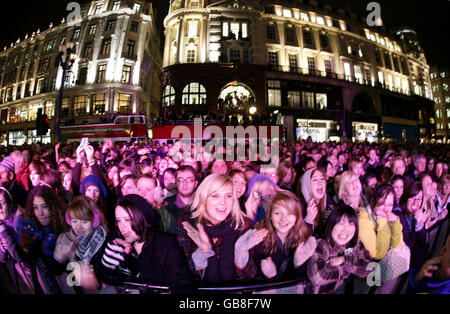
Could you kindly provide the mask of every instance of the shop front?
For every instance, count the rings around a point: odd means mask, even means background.
[[[379,136],[378,124],[374,123],[358,122],[354,122],[352,123],[353,133],[353,141],[360,142],[364,142],[366,141],[370,143],[374,143],[378,142],[378,134]]]
[[[331,130],[335,128],[335,122],[330,120],[324,120],[302,119],[296,119],[297,124],[296,133],[297,140],[305,140],[310,136],[313,142],[319,142],[334,141],[339,140],[339,137],[331,137]]]

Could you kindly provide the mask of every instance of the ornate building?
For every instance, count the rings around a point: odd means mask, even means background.
[[[450,143],[450,92],[449,88],[450,82],[450,73],[447,68],[441,68],[434,66],[436,67],[431,67],[431,75],[430,73],[433,94],[435,103],[436,132],[435,140],[445,143]]]
[[[57,59],[59,48],[70,42],[74,44],[76,58],[73,67],[65,79],[61,111],[62,125],[99,123],[111,120],[115,114],[129,114],[146,112],[148,118],[158,115],[161,91],[159,76],[161,69],[162,58],[158,35],[155,26],[152,4],[147,1],[99,0],[81,6],[81,15],[77,20],[67,23],[64,19],[59,26],[50,25],[49,29],[42,32],[38,31],[26,36],[24,40],[19,40],[0,53],[1,83],[0,81],[1,144],[18,145],[40,141],[36,136],[35,120],[39,107],[50,117],[51,130],[42,140],[46,142],[52,141],[60,87],[62,80],[62,70]]]
[[[414,33],[406,29],[393,33],[379,27],[369,28],[364,20],[341,9],[335,9],[328,5],[319,5],[316,0],[276,1],[228,0],[171,0],[169,13],[164,22],[165,29],[162,110],[170,112],[186,112],[202,117],[232,115],[241,123],[259,116],[276,116],[277,121],[286,127],[288,140],[310,137],[318,141],[345,137],[363,141],[394,140],[430,140],[433,132],[433,108],[429,69],[425,56]]]

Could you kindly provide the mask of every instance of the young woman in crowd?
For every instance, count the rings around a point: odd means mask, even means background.
[[[277,171],[277,175],[279,179],[279,185],[281,189],[287,190],[292,192],[294,181],[296,176],[294,168],[289,160],[286,160],[281,162],[279,166]]]
[[[254,174],[250,180],[249,180],[247,192],[247,200],[245,204],[245,211],[246,217],[252,221],[252,226],[261,221],[265,218],[269,202],[279,188],[271,179],[266,176],[259,174]]]
[[[57,236],[67,230],[64,220],[65,204],[47,185],[33,187],[28,196],[27,205],[22,215],[18,217],[17,227],[16,231],[19,237],[19,253],[21,260],[27,264],[28,271],[25,271],[22,275],[28,277],[23,279],[32,284],[33,293],[60,293],[60,289],[55,279],[54,274],[49,271],[49,265],[56,244]]]
[[[77,196],[72,202],[67,205],[67,209],[65,215],[65,221],[71,228],[69,232],[59,234],[53,254],[53,269],[56,274],[62,274],[58,279],[59,285],[63,293],[83,293],[86,291],[98,291],[101,285],[96,278],[92,268],[91,261],[94,256],[101,248],[106,238],[107,232],[107,227],[105,217],[93,200],[84,196]]]
[[[237,240],[235,247],[235,263],[240,269],[249,268],[255,273],[255,279],[265,280],[282,281],[297,278],[307,278],[306,273],[306,261],[311,257],[315,250],[316,246],[316,239],[312,236],[309,228],[303,220],[302,206],[299,200],[292,192],[281,190],[280,189],[270,201],[267,213],[265,219],[257,224],[256,228],[248,231]]]
[[[238,198],[240,207],[243,210],[245,210],[246,195],[247,189],[247,182],[245,178],[245,175],[241,170],[237,169],[233,169],[228,172],[228,176],[232,179],[234,186],[236,190],[236,197]]]
[[[120,187],[121,185],[121,195],[124,196],[128,195],[129,194],[137,194],[136,191],[136,180],[137,180],[136,176],[132,175],[129,175],[125,176],[121,182]]]
[[[345,204],[341,204],[333,210],[327,224],[324,237],[323,239],[318,240],[317,247],[313,255],[308,261],[307,272],[312,285],[308,287],[307,292],[317,294],[344,293],[345,287],[344,282],[352,275],[356,276],[360,278],[365,278],[371,272],[367,266],[372,261],[370,254],[359,240],[358,235],[358,219],[355,210],[351,207]]]
[[[301,192],[300,199],[302,203],[304,211],[305,221],[309,226],[313,234],[318,237],[322,237],[326,224],[327,220],[334,206],[331,198],[326,194],[326,176],[324,172],[317,168],[312,168],[305,172],[300,181]]]
[[[206,177],[197,189],[191,209],[191,213],[187,213],[181,220],[177,226],[177,232],[178,240],[186,255],[190,268],[202,283],[217,283],[230,282],[251,277],[245,270],[241,270],[234,264],[234,246],[239,237],[248,229],[250,222],[241,211],[232,179],[220,172]]]
[[[338,197],[346,204],[352,207],[356,211],[361,207],[366,207],[368,202],[366,198],[362,192],[362,186],[358,176],[354,172],[349,170],[345,172],[340,176]]]
[[[394,211],[400,211],[401,209],[400,204],[400,200],[404,192],[405,182],[404,177],[399,175],[395,175],[391,178],[390,182],[390,186],[391,185],[394,191]]]
[[[97,277],[102,282],[115,286],[119,286],[125,282],[133,282],[167,286],[172,294],[180,294],[193,293],[194,289],[193,281],[186,262],[183,252],[178,245],[176,237],[165,233],[159,232],[157,214],[152,206],[142,197],[130,194],[122,198],[115,207],[115,218],[118,232],[113,232],[109,234],[103,246],[93,259],[92,263]]]

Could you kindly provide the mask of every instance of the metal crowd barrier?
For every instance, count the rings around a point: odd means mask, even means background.
[[[294,293],[303,293],[304,289],[308,283],[306,279],[294,279],[296,280],[291,280],[279,282],[261,283],[251,283],[247,285],[233,285],[215,286],[211,285],[198,287],[197,290],[199,294],[250,294],[281,293],[285,294]],[[121,287],[124,293],[149,292],[157,294],[170,294],[169,287],[148,284],[144,283],[126,282],[121,285]]]

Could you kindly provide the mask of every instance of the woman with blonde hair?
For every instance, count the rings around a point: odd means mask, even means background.
[[[256,228],[248,231],[236,241],[235,250],[235,264],[241,269],[248,268],[255,274],[257,279],[262,279],[281,280],[296,277],[302,277],[306,278],[306,262],[314,253],[316,246],[316,239],[312,236],[310,230],[303,219],[302,206],[299,200],[292,192],[279,190],[271,200],[268,209],[265,219],[261,222],[257,224]]]
[[[205,283],[229,282],[250,277],[246,270],[239,270],[234,263],[234,247],[237,240],[248,228],[250,222],[241,211],[232,180],[228,176],[218,173],[206,177],[196,191],[190,213],[188,211],[181,219],[177,226],[178,241],[185,253],[191,270]]]
[[[356,211],[362,204],[364,206],[363,202],[362,191],[362,186],[360,181],[358,175],[353,172],[349,170],[344,172],[341,176],[340,181],[338,195],[339,199],[343,201],[346,204],[350,206]]]

